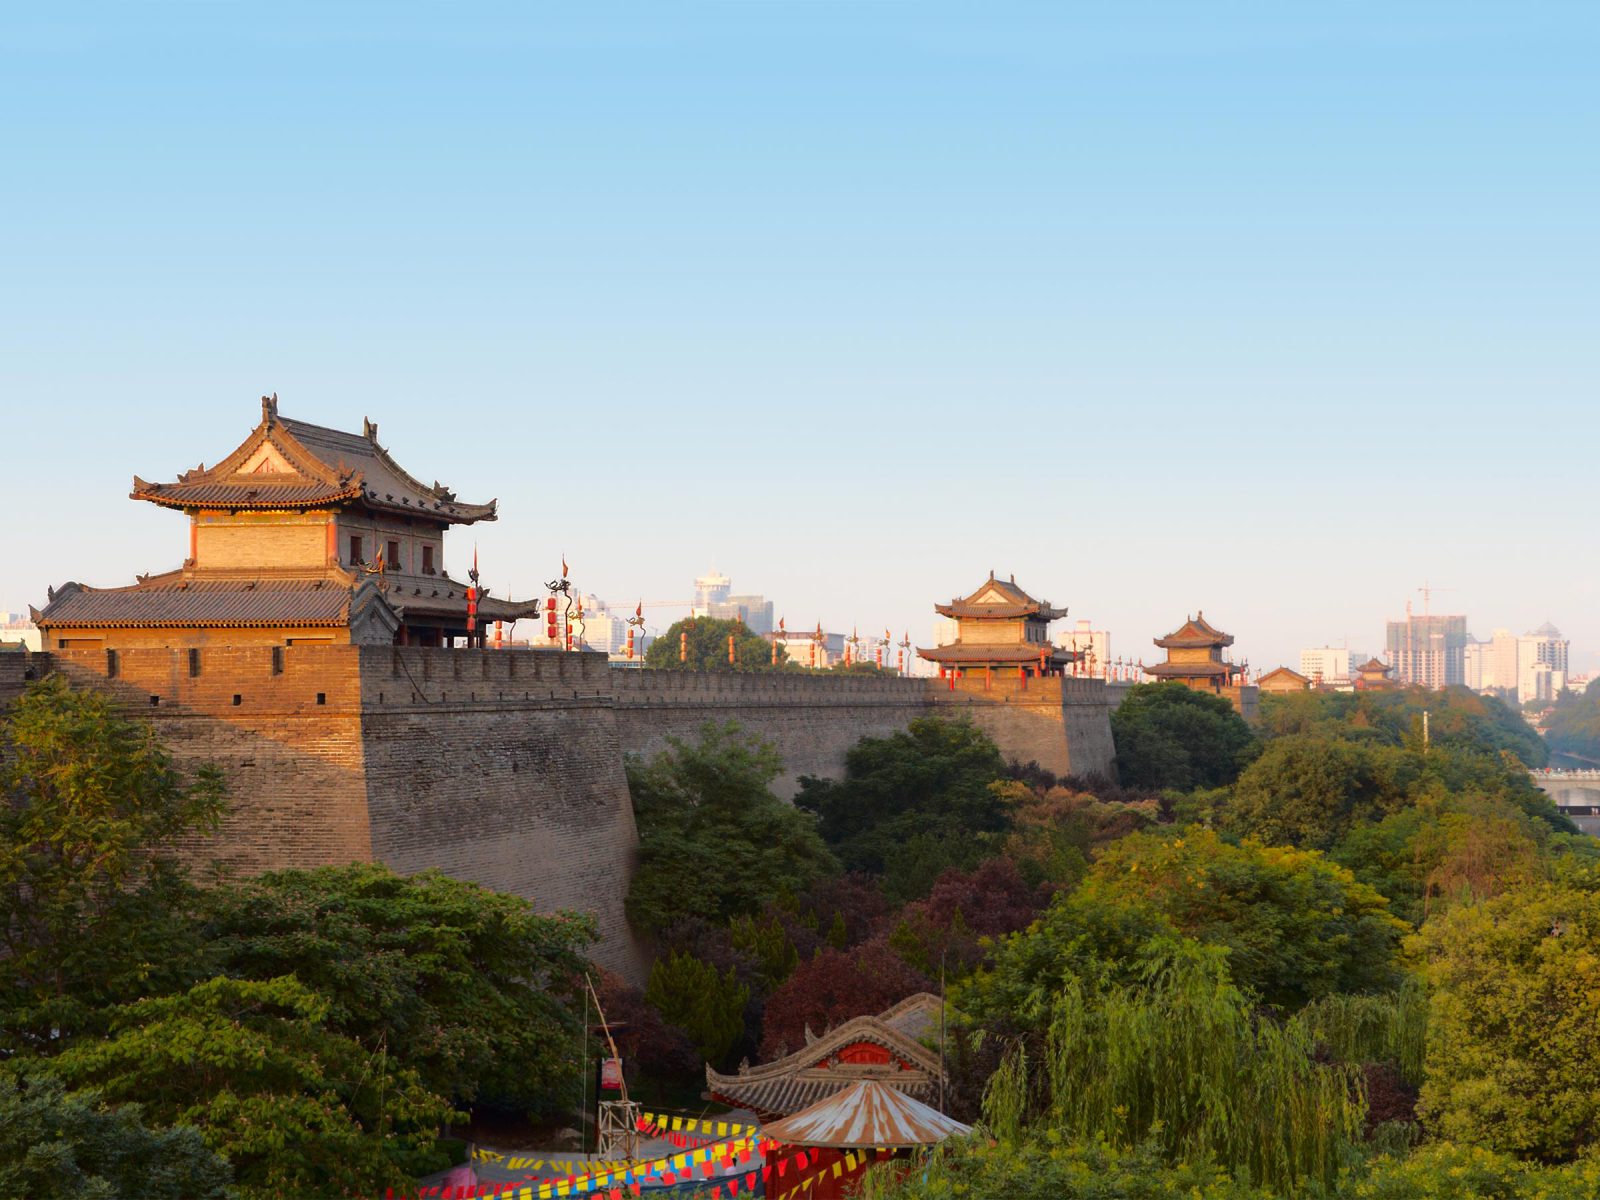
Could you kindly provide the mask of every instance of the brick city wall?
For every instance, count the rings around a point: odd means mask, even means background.
[[[1025,763],[1031,761],[1059,776],[1114,777],[1114,757],[1109,720],[1111,703],[1103,681],[1060,677],[1018,679],[1012,674],[996,671],[992,677],[973,671],[952,682],[947,679],[925,681],[932,701],[941,711],[962,713],[991,736],[1006,757]]]
[[[598,959],[638,979],[646,959],[627,929],[622,906],[638,843],[623,771],[623,753],[653,754],[672,736],[693,739],[705,722],[733,720],[776,744],[786,763],[778,793],[792,795],[800,775],[839,776],[848,750],[863,736],[884,736],[931,712],[961,712],[992,735],[1008,758],[1031,760],[1060,775],[1110,774],[1112,759],[1106,688],[1094,680],[959,680],[953,689],[943,680],[612,670],[598,654],[351,646],[247,647],[198,649],[71,650],[45,656],[0,653],[0,704],[54,664],[80,685],[108,688],[136,715],[148,717],[183,766],[214,761],[228,778],[233,806],[219,835],[186,849],[236,872],[378,860],[404,872],[431,867],[529,898],[542,909],[573,908],[594,914],[603,936]]]
[[[993,737],[1006,757],[1035,762],[1060,775],[1111,775],[1113,758],[1105,685],[1096,680],[1031,679],[1021,688],[1014,677],[986,679],[976,672],[954,681],[853,676],[778,675],[698,672],[614,671],[621,749],[646,756],[664,748],[668,736],[692,740],[705,722],[733,720],[777,745],[785,760],[785,774],[773,785],[780,795],[793,795],[801,775],[839,777],[846,753],[861,737],[885,735],[904,728],[914,718],[938,712],[963,714]]]
[[[36,676],[53,664],[79,685],[110,689],[135,716],[147,717],[182,767],[213,761],[228,779],[232,807],[218,836],[185,846],[187,854],[240,873],[378,860],[404,872],[430,867],[528,898],[544,911],[568,907],[593,914],[602,933],[597,959],[637,979],[644,961],[627,928],[622,907],[637,841],[621,763],[604,659],[597,655],[337,646],[205,649],[192,661],[187,649],[100,651],[70,650],[29,660]],[[26,655],[0,655],[0,700],[21,690]]]
[[[910,721],[931,711],[926,681],[862,676],[631,670],[613,671],[620,748],[625,752],[649,756],[664,748],[669,737],[693,741],[705,723],[735,721],[751,732],[775,744],[784,760],[784,774],[772,785],[779,797],[793,796],[802,775],[836,778],[842,774],[846,752],[863,736],[883,736],[905,728]]]

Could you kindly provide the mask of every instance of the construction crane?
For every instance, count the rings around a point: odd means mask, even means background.
[[[1436,591],[1443,592],[1456,590],[1455,588],[1445,587],[1434,587],[1426,579],[1424,584],[1416,590],[1422,594],[1424,599],[1424,616],[1430,615],[1431,609],[1431,594]]]

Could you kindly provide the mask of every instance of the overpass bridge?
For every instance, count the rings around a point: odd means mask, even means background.
[[[1550,768],[1529,772],[1533,783],[1549,795],[1560,810],[1585,832],[1600,837],[1600,769],[1565,770]]]

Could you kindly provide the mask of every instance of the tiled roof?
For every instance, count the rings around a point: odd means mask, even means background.
[[[938,1057],[887,1017],[904,1023],[909,1014],[904,1001],[881,1016],[857,1017],[811,1041],[802,1049],[770,1063],[724,1075],[706,1067],[707,1092],[725,1102],[757,1111],[764,1119],[794,1113],[864,1078],[879,1081],[923,1101],[934,1097],[942,1070]],[[894,1061],[885,1064],[842,1062],[837,1057],[842,1049],[864,1041],[886,1048]]]
[[[925,659],[935,662],[1017,664],[1038,663],[1043,650],[1047,662],[1058,665],[1073,662],[1079,657],[1075,652],[1050,646],[1031,645],[1027,643],[966,644],[956,643],[936,648],[918,648],[917,653]]]
[[[1055,609],[1048,602],[1035,599],[1014,583],[1014,577],[1009,581],[997,579],[991,572],[990,578],[967,596],[954,599],[948,604],[935,604],[936,612],[948,617],[969,617],[979,619],[1013,619],[1023,616],[1035,615],[1045,620],[1054,620],[1066,616],[1066,608]],[[1000,598],[980,603],[980,597],[992,595]]]
[[[1310,678],[1286,666],[1281,666],[1261,676],[1259,682],[1263,684],[1280,679],[1289,682],[1307,685],[1311,682]]]
[[[177,508],[212,507],[259,509],[323,507],[358,502],[368,508],[415,515],[445,523],[469,523],[496,518],[496,503],[468,504],[436,482],[430,487],[403,470],[377,441],[377,427],[368,421],[362,434],[349,433],[278,416],[275,398],[263,398],[263,420],[240,446],[210,469],[201,466],[169,483],[150,483],[135,476],[131,497]]]
[[[1199,663],[1177,663],[1165,662],[1144,668],[1145,672],[1159,678],[1210,677],[1231,674],[1235,669],[1234,664],[1218,661]]]
[[[1233,645],[1233,636],[1217,630],[1204,620],[1203,615],[1197,613],[1194,617],[1188,618],[1183,626],[1162,638],[1154,639],[1155,646],[1166,648],[1190,648],[1215,645],[1220,646]]]
[[[268,581],[254,580],[198,581],[169,576],[125,588],[99,589],[71,583],[56,591],[38,619],[40,627],[140,627],[342,626],[348,624],[353,590],[336,579]]]
[[[1373,657],[1356,669],[1360,673],[1376,673],[1387,674],[1391,669],[1388,665]]]

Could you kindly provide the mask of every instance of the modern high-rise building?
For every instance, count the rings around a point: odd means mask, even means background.
[[[1405,621],[1388,621],[1386,645],[1388,662],[1394,667],[1397,681],[1402,684],[1413,684],[1435,689],[1464,684],[1465,679],[1464,651],[1468,642],[1467,619],[1464,615],[1417,615],[1408,613]]]
[[[737,619],[742,621],[752,632],[763,635],[771,634],[774,626],[774,603],[759,595],[729,595],[724,602],[711,604],[709,614],[712,618],[726,620]]]
[[[694,616],[710,616],[712,605],[727,602],[731,588],[731,580],[713,569],[709,574],[695,579],[693,611]]]
[[[1570,644],[1553,624],[1547,622],[1534,631],[1517,639],[1517,698],[1520,703],[1553,700],[1566,685]]]
[[[1299,674],[1319,684],[1332,685],[1347,681],[1352,677],[1355,659],[1353,653],[1347,648],[1325,646],[1302,649],[1299,656]]]

